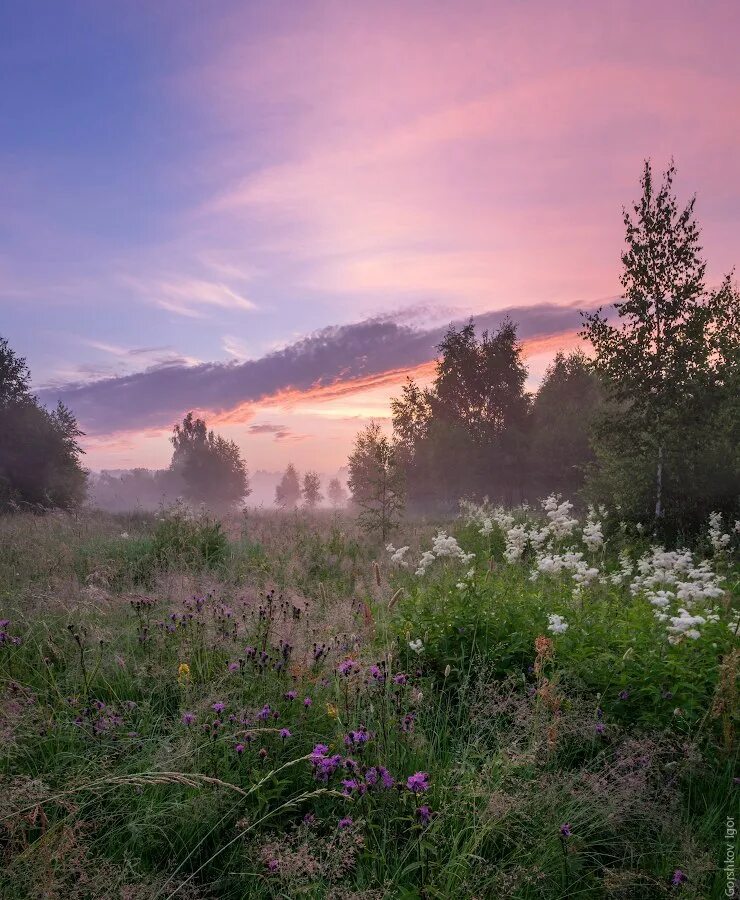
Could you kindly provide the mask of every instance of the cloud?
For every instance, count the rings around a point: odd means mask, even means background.
[[[167,426],[190,409],[204,410],[228,420],[228,413],[272,397],[281,397],[285,403],[309,391],[327,391],[335,397],[404,377],[402,373],[430,362],[446,328],[442,327],[417,328],[386,318],[373,318],[351,324],[324,328],[288,346],[257,359],[240,362],[210,363],[187,366],[175,362],[138,373],[40,390],[41,401],[53,405],[59,398],[75,412],[84,430],[91,434]],[[520,339],[527,340],[570,334],[581,324],[577,307],[541,304],[486,313],[475,317],[479,330],[497,327],[506,315],[518,323]]]
[[[222,281],[212,281],[196,278],[155,279],[148,281],[127,277],[123,280],[146,300],[164,309],[189,318],[203,318],[205,314],[203,307],[212,307],[229,310],[246,311],[255,311],[258,305]]]
[[[282,425],[276,425],[269,423],[261,423],[250,425],[248,429],[249,434],[276,434],[287,433],[287,429]]]

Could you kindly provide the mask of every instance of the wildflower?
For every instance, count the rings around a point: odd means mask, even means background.
[[[268,870],[272,873],[276,873],[279,869],[280,865],[277,859],[270,859],[267,863]]]
[[[303,704],[305,708],[310,708],[313,704],[313,700],[308,696],[304,698]]]
[[[422,824],[428,824],[431,818],[431,812],[430,807],[426,805],[422,805],[417,808],[416,813]]]
[[[191,726],[195,722],[196,716],[191,712],[184,712],[181,718],[182,723],[187,726]]]
[[[297,696],[297,692],[294,690],[289,690],[284,694],[284,698],[289,701],[291,701],[295,700]]]
[[[291,732],[288,728],[282,728],[279,732],[279,736],[284,740],[285,740],[293,736]]]
[[[414,793],[421,793],[427,791],[430,787],[428,774],[424,772],[418,772],[408,777],[406,785],[407,788]]]
[[[671,885],[676,886],[680,885],[688,880],[688,878],[684,872],[680,869],[676,869],[673,874],[671,878]]]
[[[358,780],[353,778],[354,779],[343,779],[341,783],[343,787],[342,793],[346,796],[350,796],[354,790],[356,791],[361,795],[365,793],[367,789],[365,784],[360,783]]]
[[[604,735],[606,729],[604,723],[600,722],[596,722],[595,729],[596,733],[600,735]]]
[[[238,743],[235,747],[235,752],[239,755],[243,754],[246,748],[244,744],[242,743]]]
[[[188,683],[190,679],[190,666],[186,663],[180,663],[178,667],[178,682],[182,685]]]
[[[267,749],[263,747],[259,751],[258,755],[261,760],[267,759],[268,753]]]
[[[351,731],[345,736],[344,740],[345,746],[350,747],[360,748],[371,739],[371,735],[363,725],[357,730]]]
[[[408,680],[408,676],[404,673],[397,673],[393,678],[394,684],[399,685],[403,685],[407,684]]]
[[[415,723],[415,714],[411,712],[405,715],[402,720],[401,725],[402,732],[405,734],[409,734],[413,732]]]
[[[222,713],[225,709],[225,703],[221,702],[222,701],[217,701],[212,704],[211,708],[218,714]]]
[[[378,665],[372,665],[369,670],[371,677],[377,682],[381,684],[385,682],[385,674],[382,670]]]
[[[548,631],[554,634],[563,634],[569,627],[568,623],[558,614],[552,614],[548,616]]]
[[[625,689],[624,689],[619,692],[618,697],[619,701],[626,701],[629,697],[629,691]]]
[[[258,714],[257,717],[260,721],[264,721],[268,719],[271,713],[271,709],[269,704],[265,704]]]
[[[410,649],[418,654],[422,652],[424,648],[423,643],[420,638],[410,641],[408,645]]]
[[[565,838],[569,838],[572,834],[572,830],[570,824],[567,822],[560,826],[560,834]]]
[[[351,658],[347,658],[340,663],[337,667],[339,674],[343,676],[349,676],[355,670],[359,669],[359,665]]]
[[[230,662],[228,665],[228,671],[232,673],[238,672],[240,668],[240,666],[238,662]]]
[[[348,816],[340,819],[338,825],[339,829],[344,830],[352,826],[353,824],[353,819]]]

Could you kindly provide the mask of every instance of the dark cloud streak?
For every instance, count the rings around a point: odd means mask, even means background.
[[[42,402],[52,406],[59,398],[74,411],[87,434],[102,434],[123,430],[168,426],[190,409],[204,409],[222,413],[245,403],[255,402],[283,390],[305,390],[309,388],[419,365],[431,359],[447,327],[417,328],[386,318],[375,318],[348,325],[327,327],[285,348],[255,360],[186,365],[173,363],[138,373],[44,389],[38,393]],[[580,326],[580,316],[576,307],[541,304],[479,314],[474,317],[479,330],[496,328],[507,315],[519,324],[519,336],[524,340],[571,331]]]

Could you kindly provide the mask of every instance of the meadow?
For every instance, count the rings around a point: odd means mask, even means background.
[[[0,811],[1,895],[10,898],[303,898],[355,900],[390,898],[707,898],[733,896],[728,820],[737,810],[739,524],[714,516],[691,548],[665,549],[605,508],[576,516],[567,501],[551,496],[538,508],[509,510],[465,503],[452,521],[406,521],[384,546],[344,512],[251,512],[218,520],[177,507],[154,514],[15,514],[0,518]]]

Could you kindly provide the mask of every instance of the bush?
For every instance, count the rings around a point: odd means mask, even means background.
[[[177,506],[167,513],[157,525],[152,538],[152,548],[154,560],[158,566],[165,569],[180,566],[195,570],[213,569],[224,564],[229,556],[229,544],[220,522],[205,516],[194,517],[183,507]]]

